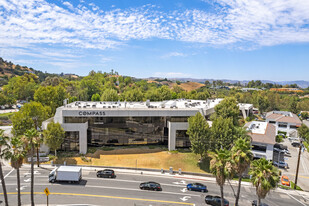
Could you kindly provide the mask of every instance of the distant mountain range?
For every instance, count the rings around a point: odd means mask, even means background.
[[[226,83],[230,83],[233,84],[239,82],[242,84],[240,85],[247,85],[250,80],[238,80],[220,79],[204,79],[186,78],[167,78],[168,80],[175,81],[188,82],[186,81],[194,82],[203,83],[208,80],[208,81],[212,82],[213,81],[220,80]],[[299,87],[304,88],[308,88],[309,86],[309,81],[300,80],[292,81],[278,81],[263,80],[259,80],[263,83],[269,83],[282,85],[293,84],[297,84]],[[164,79],[160,77],[150,77],[146,79],[150,79],[152,80],[156,79]]]

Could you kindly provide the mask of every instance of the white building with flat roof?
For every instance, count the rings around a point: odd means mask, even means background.
[[[276,127],[268,122],[253,121],[246,124],[245,127],[247,127],[248,134],[251,138],[252,152],[255,158],[264,158],[267,160],[272,160],[273,158],[273,150],[274,146],[276,143]]]
[[[175,150],[176,147],[190,147],[190,142],[186,133],[188,126],[187,119],[199,112],[206,118],[215,112],[214,108],[224,99],[193,100],[181,99],[158,102],[152,102],[148,101],[142,102],[83,102],[79,101],[67,104],[57,109],[54,117],[43,122],[43,129],[47,129],[47,124],[52,121],[60,123],[64,129],[66,133],[65,141],[61,149],[66,150],[77,150],[81,153],[87,153],[87,146],[119,145],[142,144],[164,144],[168,145],[169,150]],[[249,113],[252,106],[245,104],[240,104],[240,113]]]

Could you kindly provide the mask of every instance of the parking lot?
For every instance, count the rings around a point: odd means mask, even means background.
[[[282,175],[284,175],[288,176],[291,181],[295,182],[296,168],[297,168],[298,154],[299,150],[297,147],[293,147],[288,139],[285,139],[283,143],[282,144],[287,146],[291,154],[288,156],[282,154],[284,153],[280,153],[280,161],[284,161],[288,163],[289,168],[288,169],[280,168],[281,172],[282,170]],[[299,168],[298,185],[304,190],[309,191],[309,155],[307,151],[301,153],[301,156]],[[278,161],[278,152],[274,152],[274,161]]]

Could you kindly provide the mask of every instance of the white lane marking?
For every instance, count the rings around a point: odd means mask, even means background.
[[[184,193],[185,192],[187,192],[187,188],[184,188],[180,190]]]
[[[152,192],[160,194],[170,194],[179,195],[183,196],[183,193],[168,192],[164,191],[158,191],[160,192],[154,191],[147,191],[139,189],[126,188],[112,187],[102,186],[86,185],[85,187],[101,188],[105,189],[109,189],[124,190],[138,191],[143,192]],[[188,194],[188,196],[193,196],[200,197],[200,195]]]
[[[186,181],[182,180],[178,182],[173,182],[173,183],[178,185],[179,184],[186,185]]]
[[[190,198],[192,197],[189,196],[185,196],[181,198],[180,199],[180,200],[185,201],[186,201]]]
[[[85,180],[90,179],[100,180],[115,181],[132,182],[133,183],[142,183],[143,181],[128,180],[118,179],[101,178],[92,178],[86,177],[88,178],[85,178]],[[175,185],[171,184],[159,183],[162,185],[168,186],[179,187],[183,188],[183,186],[179,185]]]
[[[14,170],[13,168],[11,171],[4,176],[4,179],[10,175]],[[1,184],[1,179],[0,182]]]
[[[308,206],[297,199],[293,196],[287,193],[286,194],[296,201],[300,203],[301,205],[306,206]]]
[[[20,189],[21,191],[25,189],[27,186],[23,185],[25,186],[21,186]],[[16,191],[18,191],[18,188],[16,188]]]
[[[25,179],[24,182],[30,182],[31,180],[31,178],[27,178],[29,179]]]

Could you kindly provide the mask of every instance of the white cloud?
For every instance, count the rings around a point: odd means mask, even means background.
[[[152,75],[155,77],[171,78],[187,78],[192,77],[192,74],[189,74],[177,72],[157,72]]]
[[[170,52],[170,53],[163,55],[161,58],[165,59],[173,57],[185,57],[188,55],[180,52]]]
[[[226,46],[237,48],[253,48],[291,43],[309,43],[309,0],[270,0],[266,1],[258,0],[203,0],[213,8],[208,10],[194,9],[184,11],[175,11],[165,12],[155,5],[147,5],[136,8],[118,9],[113,7],[108,11],[101,11],[99,7],[92,3],[86,4],[81,0],[79,5],[75,7],[68,1],[63,2],[63,8],[43,0],[0,0],[0,47],[15,48],[13,47],[29,48],[37,46],[59,45],[69,48],[106,49],[119,47],[127,43],[131,40],[151,39],[155,38],[200,43],[209,46],[219,47]]]

